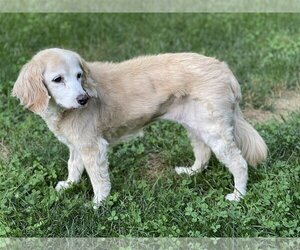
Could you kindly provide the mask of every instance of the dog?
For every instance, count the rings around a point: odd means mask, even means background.
[[[213,58],[194,53],[173,53],[139,57],[119,63],[103,62],[87,62],[75,52],[58,48],[41,50],[22,68],[13,88],[12,95],[18,98],[24,106],[41,117],[58,139],[68,147],[71,153],[68,162],[68,176],[66,181],[59,181],[56,186],[57,191],[69,188],[74,183],[79,181],[83,171],[86,170],[92,184],[94,195],[93,201],[96,208],[110,194],[111,186],[109,175],[107,153],[109,146],[114,145],[139,133],[143,127],[156,120],[166,120],[178,122],[186,129],[194,151],[195,161],[191,167],[175,167],[177,174],[193,175],[206,168],[212,151],[218,160],[226,166],[234,177],[234,191],[226,196],[227,200],[238,201],[245,195],[248,176],[248,165],[256,166],[267,158],[267,146],[256,130],[245,120],[239,107],[241,92],[238,82],[226,63]]]

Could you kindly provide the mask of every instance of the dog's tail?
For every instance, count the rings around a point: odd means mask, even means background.
[[[238,147],[241,151],[244,158],[245,158],[249,165],[254,166],[266,159],[268,150],[266,145],[264,141],[257,131],[245,120],[239,106],[238,101],[241,97],[240,87],[236,79],[232,79],[232,89],[237,101],[234,108],[234,140]]]

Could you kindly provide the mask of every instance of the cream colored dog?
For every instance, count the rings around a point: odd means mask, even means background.
[[[140,57],[120,63],[85,62],[79,55],[71,51],[56,48],[43,50],[33,57],[22,69],[13,89],[13,96],[17,96],[25,107],[41,116],[58,139],[70,148],[70,157],[68,163],[68,180],[58,182],[56,190],[67,189],[71,184],[79,181],[85,167],[92,184],[94,193],[94,202],[97,207],[109,195],[111,187],[108,169],[107,151],[109,146],[128,138],[137,133],[146,125],[153,121],[163,119],[178,122],[186,128],[193,147],[196,160],[192,167],[175,167],[176,173],[192,175],[204,169],[207,165],[212,151],[220,161],[227,167],[234,177],[234,191],[225,197],[229,200],[238,200],[245,194],[248,175],[246,159],[250,165],[255,165],[266,159],[267,153],[267,148],[263,140],[254,128],[244,120],[238,104],[241,97],[240,87],[236,79],[226,64],[215,59],[192,53],[165,54],[154,56]]]

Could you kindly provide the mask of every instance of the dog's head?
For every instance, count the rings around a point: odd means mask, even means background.
[[[22,104],[30,110],[36,113],[42,113],[47,109],[50,98],[53,98],[57,105],[58,105],[65,109],[74,109],[82,107],[87,104],[89,97],[98,95],[96,91],[93,87],[91,80],[89,77],[89,69],[86,62],[76,53],[68,50],[59,49],[53,48],[55,49],[47,49],[42,51],[37,54],[22,68],[17,80],[14,85],[12,95],[20,99],[21,104]]]

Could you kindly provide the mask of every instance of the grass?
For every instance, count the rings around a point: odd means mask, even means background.
[[[88,60],[102,60],[119,61],[143,54],[155,54],[165,52],[193,51],[216,57],[227,62],[241,83],[244,99],[242,104],[267,109],[273,108],[265,102],[267,96],[274,95],[283,90],[296,88],[299,83],[300,15],[282,14],[0,14],[0,69],[0,235],[20,237],[85,237],[90,236],[105,237],[120,236],[145,237],[161,236],[170,237],[238,237],[255,236],[300,237],[299,211],[300,197],[299,177],[300,173],[299,155],[300,147],[300,118],[297,113],[283,123],[268,123],[256,127],[269,145],[270,154],[267,162],[256,169],[250,169],[249,193],[241,203],[228,203],[223,196],[232,190],[233,179],[227,170],[213,158],[208,169],[202,173],[192,177],[183,177],[175,175],[173,167],[179,165],[192,165],[193,154],[184,130],[178,125],[166,122],[155,123],[146,129],[144,137],[115,147],[109,155],[111,169],[112,193],[102,207],[96,211],[85,205],[92,199],[92,189],[86,174],[79,184],[62,194],[55,193],[54,187],[57,182],[66,178],[68,153],[67,149],[55,139],[42,120],[19,106],[18,101],[10,97],[10,92],[21,66],[37,51],[47,47],[62,47],[76,50]]]

